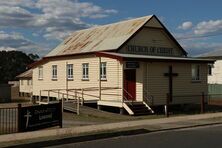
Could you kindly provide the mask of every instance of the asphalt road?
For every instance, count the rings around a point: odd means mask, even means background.
[[[94,140],[82,142],[69,143],[55,146],[51,146],[51,147],[58,148],[63,147],[67,148],[71,147],[78,148],[150,148],[204,148],[222,148],[222,125],[218,125],[216,126],[211,126],[195,128],[185,129],[179,130],[175,130],[160,132],[142,134],[136,135],[126,136],[122,136],[104,139]]]

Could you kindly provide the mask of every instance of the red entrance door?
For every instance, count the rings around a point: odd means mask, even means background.
[[[124,98],[128,100],[136,100],[136,70],[134,69],[130,69],[128,70],[124,70]]]

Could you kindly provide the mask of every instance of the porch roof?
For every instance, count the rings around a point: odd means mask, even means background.
[[[120,61],[133,60],[131,61],[137,60],[154,61],[162,61],[166,62],[167,61],[171,62],[172,61],[181,62],[185,62],[202,63],[214,63],[215,61],[215,59],[205,59],[190,57],[174,57],[160,56],[144,55],[130,54],[111,52],[98,52],[95,54],[99,57],[107,57],[119,60]]]
[[[30,69],[22,73],[15,77],[18,78],[21,79],[19,78],[24,78],[31,79],[32,77],[33,72],[32,69]]]

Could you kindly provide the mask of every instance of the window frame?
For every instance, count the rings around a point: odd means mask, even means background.
[[[82,80],[89,80],[89,63],[82,63]]]
[[[213,74],[212,73],[213,65],[212,64],[208,64],[208,76],[212,76]]]
[[[103,80],[107,80],[107,62],[101,62],[100,67],[100,79]]]
[[[57,80],[58,78],[58,66],[56,65],[52,65],[52,80]]]
[[[43,66],[39,66],[38,69],[38,78],[39,80],[43,80]]]
[[[67,70],[67,75],[66,73],[67,77],[66,75],[67,79],[68,80],[73,80],[74,76],[74,70],[73,72],[74,67],[73,69],[74,65],[72,64],[67,64],[66,68]]]
[[[197,82],[201,81],[200,73],[201,69],[199,64],[192,64],[191,67],[191,77],[192,81]]]

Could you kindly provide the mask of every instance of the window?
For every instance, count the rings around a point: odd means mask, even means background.
[[[200,79],[200,65],[192,65],[192,80],[197,81],[201,80]]]
[[[41,65],[38,69],[38,79],[43,79],[43,67]]]
[[[23,85],[23,80],[19,80],[21,81],[21,85]]]
[[[213,65],[208,65],[208,75],[212,75],[212,71]]]
[[[106,62],[102,62],[101,64],[100,71],[100,77],[102,80],[106,80]]]
[[[84,79],[88,80],[89,78],[89,64],[88,63],[84,63],[82,64],[83,68],[83,75],[82,79],[84,80]]]
[[[32,85],[32,80],[27,80],[27,85]]]
[[[73,79],[73,64],[67,64],[67,79]]]
[[[52,79],[57,79],[57,65],[52,65]]]

